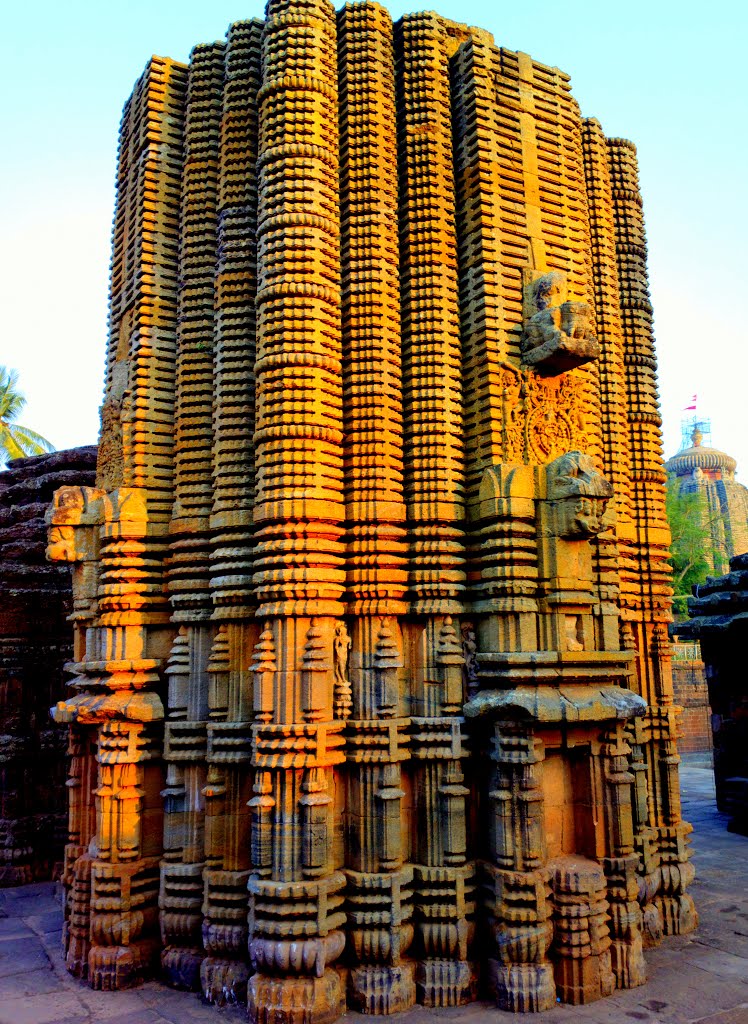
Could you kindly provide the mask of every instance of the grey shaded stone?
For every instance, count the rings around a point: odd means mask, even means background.
[[[22,997],[54,992],[60,990],[60,980],[54,971],[50,967],[33,970],[24,970],[17,973],[0,978],[0,1005],[7,1000]]]
[[[10,942],[0,943],[0,979],[21,972],[26,972],[50,967],[50,961],[38,938],[23,938]]]
[[[515,687],[509,690],[483,690],[464,706],[464,712],[467,718],[485,717],[494,718],[525,716],[538,722],[562,722],[605,721],[615,719],[626,719],[643,715],[647,706],[643,698],[631,691],[615,686],[564,685],[556,687],[539,685]]]

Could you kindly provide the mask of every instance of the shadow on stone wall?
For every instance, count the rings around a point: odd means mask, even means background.
[[[70,484],[88,485],[94,482],[97,447],[89,446],[11,461],[8,470],[0,474],[0,886],[16,885],[50,877],[61,859],[66,835],[67,808],[65,761],[66,733],[51,722],[48,708],[64,695],[63,665],[72,658],[72,628],[66,620],[71,610],[71,567],[45,561],[46,536],[45,513],[57,488]]]

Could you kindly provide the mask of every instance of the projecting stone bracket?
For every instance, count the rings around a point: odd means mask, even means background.
[[[143,723],[162,720],[164,716],[163,705],[158,695],[152,692],[135,692],[129,691],[110,693],[82,693],[58,702],[50,711],[52,719],[59,724],[91,725],[113,720]]]
[[[466,718],[528,718],[540,723],[576,723],[589,722],[598,723],[641,716],[645,714],[647,706],[643,698],[631,691],[615,685],[593,686],[586,684],[565,684],[557,687],[546,685],[521,686],[506,690],[483,690],[464,706]]]

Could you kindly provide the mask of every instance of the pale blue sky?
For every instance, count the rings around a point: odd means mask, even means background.
[[[431,5],[446,17],[487,28],[501,45],[525,51],[568,72],[583,114],[597,117],[608,135],[622,135],[637,143],[649,240],[667,456],[678,447],[681,410],[695,391],[699,396],[699,412],[712,418],[712,443],[733,453],[748,480],[748,324],[745,245],[748,240],[748,206],[745,189],[748,154],[746,62],[748,7],[736,0],[709,4],[652,0],[488,3],[480,0],[440,0],[436,3],[386,3],[394,16]],[[16,3],[3,11],[3,58],[0,62],[0,307],[3,316],[0,361],[18,368],[29,403],[23,420],[61,447],[96,441],[103,374],[107,284],[117,133],[122,105],[152,52],[185,60],[193,44],[222,38],[231,21],[262,15],[263,7],[248,0],[133,0],[127,4],[67,2]]]

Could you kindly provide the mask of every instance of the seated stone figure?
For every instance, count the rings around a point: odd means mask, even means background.
[[[563,301],[566,291],[566,275],[557,270],[539,277],[531,286],[531,307],[537,310],[525,320],[523,337],[521,346],[523,363],[549,375],[556,375],[597,358],[601,349],[594,333],[593,311],[585,302]]]

